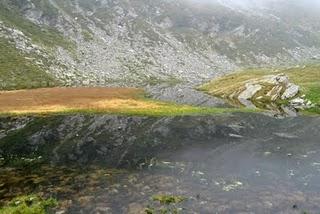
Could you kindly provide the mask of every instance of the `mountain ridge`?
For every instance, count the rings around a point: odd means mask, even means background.
[[[196,3],[192,0],[184,0],[175,1],[167,0],[154,1],[146,0],[114,0],[110,1],[104,0],[93,1],[81,0],[30,0],[26,1],[18,0],[11,1],[5,0],[1,2],[0,31],[0,37],[15,45],[18,50],[35,59],[33,63],[41,67],[44,72],[51,75],[63,85],[70,86],[86,85],[91,86],[142,86],[167,82],[184,82],[194,84],[198,84],[224,74],[229,73],[242,67],[273,66],[286,66],[320,58],[320,25],[313,21],[319,19],[319,15],[310,12],[306,18],[301,19],[306,10],[293,3],[288,4],[281,0],[275,8],[273,1],[265,1],[267,6],[255,10],[236,6],[230,8],[227,1],[216,1],[209,3]],[[298,20],[289,19],[293,12],[297,12]],[[16,21],[12,21],[13,14]],[[0,82],[6,82],[0,78]]]

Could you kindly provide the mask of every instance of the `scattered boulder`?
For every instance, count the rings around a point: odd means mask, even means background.
[[[297,95],[299,91],[299,87],[289,82],[289,77],[284,74],[278,74],[276,75],[267,75],[256,79],[250,80],[245,83],[245,89],[239,91],[237,98],[241,103],[245,105],[244,100],[250,100],[253,102],[256,100],[263,100],[261,99],[267,100],[276,101],[280,99],[285,99],[293,97]],[[256,95],[259,94],[259,96]]]
[[[288,76],[282,73],[281,74],[273,75],[267,75],[262,78],[261,81],[275,85],[277,85],[282,84],[287,85],[289,84],[289,80]]]
[[[256,106],[256,104],[260,103],[264,103],[265,106],[268,107],[268,103],[275,103],[278,101],[289,100],[289,105],[295,109],[303,109],[312,107],[312,103],[303,96],[297,97],[301,88],[298,85],[291,83],[288,76],[282,73],[281,74],[269,75],[264,76],[260,78],[252,79],[245,82],[245,86],[243,88],[233,92],[229,97],[232,99],[237,99],[241,104],[251,108]]]
[[[290,83],[289,83],[287,88],[283,94],[282,93],[281,99],[283,99],[283,100],[295,97],[299,92],[300,87],[294,84]]]
[[[290,101],[291,104],[294,105],[303,105],[305,101],[305,100],[299,97],[300,98],[296,98]]]
[[[310,108],[314,106],[311,101],[301,98],[303,97],[299,97],[294,99],[293,98],[290,102],[290,105],[297,109],[306,109]]]
[[[254,84],[248,83],[246,85],[246,89],[239,94],[238,99],[241,100],[247,100],[252,98],[256,93],[262,89],[262,86],[258,84]]]

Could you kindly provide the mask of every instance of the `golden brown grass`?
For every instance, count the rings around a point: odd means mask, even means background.
[[[138,99],[143,93],[143,91],[139,89],[127,88],[44,88],[40,89],[25,90],[9,91],[4,91],[0,92],[0,113],[34,113],[57,112],[75,109],[101,109],[109,107],[113,109],[120,106],[129,105],[131,100],[136,105],[133,99]]]
[[[233,110],[218,109],[216,108],[204,108],[185,105],[180,105],[152,100],[144,98],[144,91],[140,89],[130,88],[43,88],[41,89],[22,90],[12,91],[4,91],[0,92],[0,114],[4,115],[9,114],[23,115],[28,114],[68,113],[103,113],[141,115],[150,115],[154,116],[163,115],[174,115],[197,114],[207,114],[228,112]]]

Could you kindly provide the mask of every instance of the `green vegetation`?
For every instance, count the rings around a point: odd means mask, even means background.
[[[320,104],[320,65],[307,65],[309,66],[298,67],[285,70],[285,73],[289,76],[292,81],[302,87],[302,93],[306,95],[307,99],[308,99],[319,106]]]
[[[308,65],[306,66],[298,66],[291,68],[277,70],[269,69],[250,69],[242,71],[221,77],[201,86],[199,89],[204,91],[215,96],[226,98],[235,92],[242,90],[244,86],[244,82],[255,79],[260,78],[265,75],[285,73],[292,82],[300,86],[300,95],[305,95],[307,99],[317,106],[307,110],[307,112],[316,113],[320,113],[320,65]]]
[[[161,203],[159,204],[168,205],[178,203],[182,202],[182,201],[186,200],[186,198],[181,196],[162,195],[156,195],[152,197],[153,201],[157,201]]]
[[[32,58],[29,58],[24,54],[20,52],[16,49],[14,45],[10,43],[7,39],[0,38],[0,90],[24,89],[25,88],[50,87],[58,84],[53,77],[46,73],[44,69],[34,63]]]
[[[45,200],[37,196],[33,195],[27,195],[29,196],[24,196],[18,197],[9,202],[4,206],[0,208],[0,214],[45,214],[51,209],[57,206],[57,201],[54,199],[50,198]]]
[[[313,103],[317,104],[317,106],[307,110],[309,111],[307,112],[313,113],[320,114],[320,85],[316,86],[312,86],[308,88],[307,86],[306,88],[307,92],[306,95],[307,99],[308,99]]]
[[[64,38],[62,34],[53,29],[46,26],[39,26],[24,18],[22,16],[17,6],[19,3],[12,1],[5,0],[0,2],[0,20],[4,22],[6,26],[18,29],[24,33],[27,36],[31,38],[34,43],[40,44],[47,47],[52,48],[60,46],[70,51],[73,51],[75,45],[70,41]],[[38,0],[36,2],[39,7],[47,12],[49,16],[53,16],[56,12],[52,7],[48,6],[48,1]]]
[[[168,195],[156,195],[152,197],[152,201],[154,202],[158,202],[161,204],[153,204],[152,206],[148,206],[145,211],[146,214],[179,214],[182,209],[177,207],[178,204],[188,199],[182,196]]]
[[[81,110],[73,109],[60,112],[55,114],[61,115],[80,114],[90,114],[94,115],[99,114],[124,115],[129,116],[142,116],[161,117],[180,116],[213,115],[224,114],[228,113],[241,112],[259,112],[253,109],[239,108],[241,109],[233,108],[220,108],[200,107],[184,105],[170,104],[166,103],[162,103],[156,108],[149,108],[151,109],[143,108],[139,109],[139,108],[134,109],[126,108],[120,108],[116,110],[107,110],[85,109]]]

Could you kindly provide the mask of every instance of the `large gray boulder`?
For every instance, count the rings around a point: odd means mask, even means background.
[[[282,93],[281,99],[286,100],[284,99],[289,99],[295,97],[299,92],[300,87],[299,86],[292,83],[289,83],[287,87],[287,88],[283,94]]]

